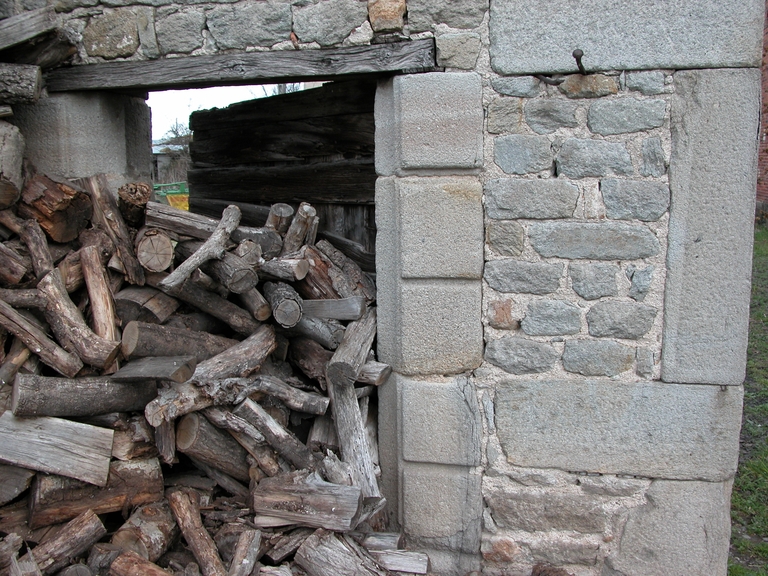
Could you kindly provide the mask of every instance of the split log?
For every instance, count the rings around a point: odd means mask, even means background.
[[[170,235],[165,231],[155,228],[145,228],[140,229],[137,234],[135,242],[135,246],[136,256],[140,264],[147,270],[151,272],[161,272],[168,269],[173,262],[174,254],[174,244]]]
[[[28,552],[22,560],[28,556],[34,557],[42,573],[46,575],[54,573],[69,564],[71,559],[82,554],[107,533],[106,529],[93,511],[88,510],[66,524],[54,538],[38,546],[30,553]]]
[[[164,570],[155,564],[132,551],[125,551],[120,554],[111,562],[109,572],[110,576],[170,576],[171,573]]]
[[[19,308],[43,308],[45,305],[45,300],[41,294],[35,289],[0,289],[0,299],[11,306]]]
[[[136,509],[130,517],[114,534],[111,539],[111,543],[118,546],[127,551],[132,551],[151,562],[156,562],[168,549],[179,534],[179,530],[166,500],[143,505]]]
[[[335,451],[339,450],[339,445],[334,423],[330,416],[326,415],[320,417],[316,417],[313,421],[307,440],[307,444],[311,450],[319,452],[324,452],[328,450]]]
[[[252,314],[255,319],[263,322],[269,318],[271,314],[271,308],[268,302],[256,288],[251,288],[251,289],[238,295],[240,303]]]
[[[11,558],[16,556],[23,543],[23,539],[16,533],[10,533],[0,540],[0,571],[5,571],[11,563]]]
[[[30,485],[35,475],[34,471],[14,466],[0,464],[0,506],[4,505],[13,500],[26,490]],[[2,567],[2,553],[0,553],[0,570]]]
[[[20,217],[36,220],[52,240],[63,243],[71,241],[77,238],[79,233],[88,225],[93,213],[93,206],[87,194],[73,182],[48,176],[37,174],[26,181],[21,197],[21,201],[18,205],[18,212]]]
[[[418,552],[401,550],[381,550],[369,552],[379,565],[388,570],[413,574],[427,574],[429,567],[429,558],[426,554]]]
[[[227,576],[249,576],[253,571],[256,565],[259,556],[261,540],[261,532],[257,530],[247,529],[240,533]]]
[[[306,275],[309,269],[309,265],[307,261],[302,258],[280,257],[266,261],[259,266],[259,273],[273,279],[281,280],[289,282],[293,282],[303,279]]]
[[[310,224],[316,216],[316,210],[308,203],[302,202],[297,209],[294,217],[283,239],[283,245],[280,254],[283,255],[292,253],[298,250],[304,242],[305,237]]]
[[[100,255],[100,250],[95,246],[85,246],[80,251],[81,266],[89,297],[93,324],[93,331],[99,336],[109,341],[115,341],[119,340],[116,318],[115,305]]]
[[[168,293],[172,293],[180,288],[193,271],[209,260],[222,258],[231,234],[239,224],[241,214],[237,206],[229,206],[224,212],[221,219],[211,234],[200,247],[181,264],[168,276],[159,283],[159,288]]]
[[[297,550],[294,561],[311,576],[384,576],[389,573],[377,565],[364,550],[350,538],[320,529],[305,540],[301,547]]]
[[[192,381],[206,388],[209,395],[215,395],[216,382],[227,378],[246,377],[258,370],[275,348],[275,334],[273,328],[268,325],[263,325],[246,339],[198,365],[192,377]]]
[[[292,328],[283,330],[284,334],[291,336],[303,336],[312,340],[331,350],[335,350],[339,345],[343,338],[345,329],[341,324],[321,319],[306,315],[302,315],[298,323]]]
[[[195,331],[156,324],[133,321],[124,326],[122,337],[121,350],[124,357],[129,360],[146,357],[159,356],[174,356],[187,355],[194,356],[197,362],[201,362],[223,352],[238,343],[239,341],[199,331]]]
[[[272,315],[276,322],[284,328],[292,328],[299,322],[302,316],[302,299],[290,285],[280,282],[266,282],[263,287],[264,295],[270,304]]]
[[[1,63],[0,68],[0,104],[33,104],[39,99],[43,86],[42,73],[40,68],[34,65]]]
[[[248,488],[229,475],[190,456],[191,463],[203,472],[224,490],[230,494],[241,503],[245,504],[248,500],[249,493]]]
[[[106,232],[115,245],[117,255],[122,263],[129,282],[140,286],[144,284],[144,272],[134,253],[133,242],[127,226],[117,205],[117,200],[108,187],[105,175],[101,174],[77,180],[85,189],[90,196],[93,206],[93,222]]]
[[[53,259],[50,252],[45,234],[37,221],[30,219],[25,222],[20,232],[20,237],[27,247],[29,251],[35,276],[38,280],[53,270]]]
[[[308,537],[315,532],[310,528],[298,528],[289,533],[276,535],[269,541],[272,546],[264,555],[275,563],[281,562],[294,553],[304,541]]]
[[[38,289],[47,299],[45,311],[46,318],[53,332],[64,348],[76,353],[84,362],[100,368],[105,368],[111,365],[116,358],[119,351],[120,342],[108,340],[97,335],[88,327],[79,311],[67,294],[59,270],[53,270],[38,282]]]
[[[126,364],[110,377],[115,382],[142,382],[148,380],[168,380],[181,383],[186,381],[192,376],[197,363],[194,356],[169,356],[165,357],[147,357],[134,360]]]
[[[21,367],[29,358],[31,353],[28,347],[18,338],[14,338],[10,348],[0,368],[0,386],[8,385],[12,386],[14,378]]]
[[[154,427],[155,435],[155,443],[161,460],[166,464],[173,464],[176,459],[176,455],[175,448],[176,444],[175,435],[175,421],[162,420],[159,425]]]
[[[143,224],[146,205],[151,200],[152,189],[149,184],[142,182],[126,183],[118,189],[118,207],[126,223],[135,228],[140,228]]]
[[[344,274],[347,280],[353,287],[355,294],[364,296],[367,302],[373,302],[376,297],[376,288],[374,282],[361,269],[354,261],[349,258],[342,252],[336,249],[332,244],[325,240],[322,240],[317,243],[317,248],[331,260]]]
[[[185,492],[177,491],[169,493],[168,498],[171,509],[185,539],[198,562],[204,576],[226,576],[226,571],[216,550],[214,542],[202,524],[197,504]]]
[[[309,226],[306,234],[305,241],[306,245],[315,245],[317,234],[318,232],[320,219],[319,216],[315,216]]]
[[[130,286],[117,293],[114,298],[116,313],[124,327],[131,321],[159,324],[164,323],[176,310],[179,306],[179,302],[175,299],[154,288],[147,286]]]
[[[47,377],[29,374],[17,374],[14,382],[11,409],[16,417],[40,416],[78,417],[117,412],[142,411],[147,404],[156,397],[157,387],[154,381],[150,380],[139,382],[121,382],[108,377],[89,377],[76,379],[53,377]]]
[[[351,297],[339,299],[303,300],[303,309],[305,314],[319,318],[327,319],[346,320],[357,320],[361,318],[366,309],[366,305],[365,298],[361,296],[355,296]]]
[[[245,450],[229,435],[220,431],[198,413],[186,414],[178,423],[176,430],[176,449],[243,482],[248,482],[249,478]]]
[[[327,256],[316,247],[312,246],[302,246],[301,253],[308,263],[309,267],[306,277],[295,285],[297,290],[305,299],[338,299],[362,294],[356,293],[356,287],[340,268],[333,263]]]
[[[255,287],[259,279],[251,264],[231,252],[223,251],[218,259],[210,259],[198,265],[200,269],[222,285],[230,291],[237,294],[243,293]],[[176,247],[176,254],[186,259],[182,266],[204,246],[202,242],[195,240],[179,243]]]
[[[10,576],[43,576],[43,575],[33,556],[29,553],[24,557],[18,560],[15,556],[11,558],[11,560],[9,571]]]
[[[143,415],[136,415],[131,417],[124,429],[120,428],[115,430],[115,435],[113,439],[112,454],[113,458],[124,461],[145,458],[153,458],[158,456],[158,449],[156,445],[155,436],[153,429],[147,422]]]
[[[0,415],[0,461],[26,468],[75,478],[101,486],[106,485],[109,468],[113,431],[57,418],[44,417],[23,419],[14,417],[9,411]]]
[[[19,285],[29,270],[22,257],[14,250],[5,245],[0,243],[0,282],[8,286]]]
[[[290,205],[283,203],[275,203],[271,205],[267,219],[264,226],[275,230],[282,235],[287,231],[291,223],[294,214],[294,210]]]
[[[155,458],[126,461],[112,461],[109,467],[109,480],[102,489],[76,480],[59,476],[38,474],[32,486],[29,509],[29,527],[34,528],[59,523],[70,519],[90,509],[99,514],[131,509],[140,505],[161,500],[163,496],[163,476],[159,461]]]
[[[87,562],[87,566],[91,569],[93,573],[99,576],[107,576],[111,565],[114,560],[124,552],[123,548],[107,543],[100,542],[95,544],[90,550]]]
[[[70,294],[80,289],[85,284],[80,257],[80,250],[70,253],[56,265],[59,270],[66,289]]]

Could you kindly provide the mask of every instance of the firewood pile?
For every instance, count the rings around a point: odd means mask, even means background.
[[[376,387],[387,379],[391,368],[377,361],[372,351],[376,326],[374,281],[350,258],[325,240],[316,241],[319,220],[312,205],[273,204],[263,227],[241,226],[238,206],[228,206],[217,220],[150,201],[151,188],[144,184],[128,184],[113,195],[102,175],[73,181],[37,174],[28,176],[17,202],[0,212],[0,392],[0,574],[125,575],[183,574],[211,576],[427,573],[427,556],[404,550],[400,534],[381,532],[385,502],[377,483]]]

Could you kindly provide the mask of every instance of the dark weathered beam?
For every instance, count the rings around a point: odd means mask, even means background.
[[[411,72],[432,70],[435,66],[435,47],[432,39],[396,43],[328,49],[243,53],[146,61],[105,63],[53,70],[46,75],[48,91],[116,89],[135,89],[158,90],[273,82],[294,82],[308,80],[332,79],[339,76],[397,72],[407,70]]]
[[[21,14],[0,20],[0,50],[11,47],[36,37],[52,30],[56,27],[56,17],[53,6],[49,6],[44,8],[28,11]]]

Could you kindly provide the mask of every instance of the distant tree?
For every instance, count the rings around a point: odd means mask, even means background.
[[[169,161],[162,171],[158,169],[158,183],[164,183],[181,182],[187,180],[187,173],[191,165],[191,161],[189,147],[193,135],[187,124],[182,123],[176,120],[158,144],[162,152],[168,157]]]

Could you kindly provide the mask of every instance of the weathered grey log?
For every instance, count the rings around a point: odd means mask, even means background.
[[[270,208],[268,217],[264,226],[275,230],[282,235],[287,231],[291,223],[294,214],[294,210],[290,205],[283,203],[273,203]]]
[[[352,538],[334,534],[325,530],[317,530],[314,534],[307,538],[296,553],[294,561],[311,576],[384,576],[388,574],[386,570],[379,567],[370,557],[365,550],[355,543]]]
[[[292,328],[299,322],[302,316],[302,299],[290,285],[282,282],[266,282],[263,286],[264,295],[269,302],[272,311],[272,315],[276,322],[284,328]]]
[[[132,551],[124,551],[117,556],[111,563],[109,572],[110,576],[169,576],[171,573],[164,570],[155,564]]]
[[[255,287],[258,282],[259,278],[252,265],[236,255],[232,252],[223,251],[218,259],[211,259],[198,265],[200,269],[230,291],[237,294],[241,294]],[[190,258],[200,250],[204,244],[197,240],[180,242],[176,247],[176,254],[184,258]]]
[[[213,426],[207,419],[197,413],[186,414],[178,423],[176,430],[176,440],[177,450],[225,473],[240,481],[248,482],[249,478],[245,450],[229,435]]]
[[[11,306],[21,308],[42,308],[45,304],[45,298],[35,289],[3,289],[0,289],[0,299]]]
[[[413,574],[427,574],[429,569],[429,559],[428,555],[420,552],[401,550],[379,550],[377,551],[370,551],[370,555],[374,558],[379,565],[388,570]]]
[[[123,327],[121,350],[124,357],[129,360],[146,357],[193,355],[197,362],[201,362],[218,354],[237,344],[237,340],[211,334],[207,332],[190,330],[151,323],[132,321]]]
[[[369,551],[399,550],[404,548],[405,544],[405,540],[403,534],[398,532],[371,532],[367,533],[351,533],[350,535],[356,539],[364,548]]]
[[[41,69],[36,65],[16,64],[0,63],[0,104],[34,104],[39,99],[43,86]]]
[[[135,242],[136,256],[141,265],[147,270],[151,272],[161,272],[167,270],[173,262],[174,254],[174,246],[169,232],[155,228],[149,228],[145,227],[138,231]]]
[[[17,285],[21,283],[28,271],[31,272],[21,256],[14,250],[4,244],[0,244],[0,282],[8,286]]]
[[[202,524],[198,507],[186,493],[179,491],[169,493],[168,498],[171,509],[185,539],[198,562],[204,576],[226,576],[226,571],[216,549],[214,542]]]
[[[53,270],[53,261],[44,232],[36,220],[30,219],[25,221],[20,232],[20,238],[26,245],[29,251],[36,279],[40,279]]]
[[[205,387],[210,395],[215,395],[216,382],[228,378],[247,377],[259,369],[275,348],[275,334],[272,327],[268,325],[262,325],[246,339],[198,365],[192,377],[193,382]]]
[[[16,533],[10,533],[0,540],[0,571],[5,571],[11,563],[11,558],[16,556],[23,543],[23,539]]]
[[[306,392],[292,386],[275,377],[267,375],[258,375],[250,387],[252,390],[262,392],[279,399],[287,406],[293,410],[310,414],[318,415],[326,413],[330,400],[326,397],[318,394]]]
[[[307,537],[314,533],[314,529],[310,528],[298,528],[287,533],[277,534],[269,541],[273,545],[269,550],[265,552],[265,556],[275,563],[281,562],[294,553]]]
[[[0,366],[0,386],[8,385],[12,386],[14,378],[21,367],[29,358],[31,353],[28,347],[18,338],[14,337],[9,350]]]
[[[290,254],[297,251],[302,245],[306,236],[307,231],[316,214],[316,210],[308,203],[302,202],[297,209],[292,221],[283,239],[283,247],[280,255]]]
[[[240,303],[252,314],[256,320],[263,321],[267,320],[271,315],[271,308],[268,302],[256,288],[251,289],[238,295]]]
[[[163,496],[163,476],[159,461],[155,458],[126,461],[113,461],[110,465],[109,480],[105,487],[101,488],[68,478],[52,475],[37,475],[31,491],[29,510],[29,524],[32,529],[66,521],[90,509],[99,514],[130,509],[143,504],[161,500]]]
[[[368,303],[373,302],[376,297],[376,288],[374,283],[361,269],[356,263],[326,240],[320,240],[317,244],[317,248],[331,260],[342,271],[345,276],[346,281],[352,285],[355,294],[364,296]]]
[[[250,266],[259,267],[264,261],[262,257],[261,246],[251,240],[246,239],[238,243],[238,244],[232,252],[239,257]]]
[[[290,361],[296,366],[308,377],[318,381],[322,389],[326,390],[326,371],[328,363],[333,356],[333,352],[325,348],[319,343],[313,339],[304,337],[299,337],[291,339],[291,344],[288,352]]]
[[[307,444],[311,450],[322,453],[328,450],[335,451],[339,449],[339,444],[334,423],[329,414],[314,418],[307,440]]]
[[[225,208],[229,205],[233,204],[238,206],[242,213],[241,223],[246,226],[259,228],[264,226],[270,210],[269,206],[264,206],[245,201],[233,201],[210,198],[202,199],[193,194],[189,199],[190,212],[211,217],[219,217]]]
[[[11,561],[9,571],[10,576],[43,576],[42,572],[32,556],[28,554],[20,560],[15,557],[11,557]]]
[[[139,382],[149,380],[168,380],[176,382],[185,382],[192,376],[197,364],[196,358],[192,356],[163,356],[161,357],[146,357],[137,359],[127,363],[116,372],[110,376],[111,380],[119,382]]]
[[[11,402],[11,409],[15,415],[20,417],[41,416],[75,417],[90,416],[115,412],[141,411],[157,395],[157,387],[154,381],[124,382],[114,380],[110,377],[91,377],[74,379],[42,376],[30,374],[16,374]]]
[[[176,459],[175,421],[162,420],[159,425],[154,426],[155,436],[155,443],[161,460],[166,464],[173,464]]]
[[[8,411],[0,415],[0,461],[26,468],[75,478],[101,486],[106,485],[109,468],[113,431],[57,418],[44,417],[20,419],[15,417]]]
[[[324,320],[308,315],[303,315],[298,323],[293,327],[289,329],[285,329],[281,332],[289,336],[303,336],[313,340],[329,350],[335,350],[339,345],[343,339],[345,328],[341,324],[331,321]]]
[[[387,364],[375,361],[367,361],[361,368],[357,378],[357,382],[368,384],[375,386],[379,386],[387,381],[392,371],[390,366]]]
[[[366,309],[366,302],[364,297],[360,296],[353,296],[348,298],[336,299],[304,300],[303,303],[305,314],[319,318],[327,319],[346,320],[357,320],[361,318]]]
[[[320,220],[320,216],[315,216],[309,226],[306,235],[305,239],[305,243],[309,245],[315,245],[317,235],[319,227]]]
[[[99,249],[95,246],[86,246],[80,249],[81,266],[90,301],[93,330],[97,335],[109,341],[119,341],[119,336],[115,305],[104,268],[103,268]]]
[[[0,506],[4,505],[16,498],[29,487],[36,473],[31,470],[10,465],[0,464]],[[0,553],[0,569],[2,569],[2,556]]]
[[[147,420],[153,427],[157,428],[165,422],[171,422],[181,416],[213,405],[217,400],[206,394],[206,390],[188,381],[183,383],[172,382],[167,386],[158,390],[158,396],[146,406],[144,413]],[[226,390],[218,400],[219,404],[231,403],[241,391]]]
[[[259,556],[261,540],[261,532],[257,530],[247,529],[240,534],[229,569],[228,576],[249,576],[255,568]]]
[[[136,508],[129,518],[113,535],[110,542],[126,550],[132,551],[151,562],[155,562],[167,551],[179,533],[178,528],[167,501],[162,501],[146,504]]]
[[[375,257],[375,253],[367,251],[361,244],[325,230],[319,232],[319,236],[323,239],[328,241],[335,247],[356,263],[365,272],[376,273]]]
[[[290,255],[266,261],[260,265],[259,270],[260,274],[268,278],[292,282],[303,279],[306,275],[310,266],[307,261],[301,258],[291,258]]]
[[[193,457],[190,457],[191,462],[207,476],[213,480],[224,490],[230,494],[240,502],[244,504],[248,502],[249,491],[247,487],[231,476],[214,467],[207,464]]]
[[[57,18],[53,6],[27,11],[18,15],[12,16],[0,21],[0,50],[2,50],[20,44],[50,31],[56,27]]]
[[[8,117],[13,116],[13,111],[11,106],[9,105],[0,105],[0,118],[4,118]]]
[[[124,427],[117,428],[113,439],[112,454],[113,458],[124,461],[145,458],[153,458],[158,456],[158,450],[153,429],[142,415],[133,415],[128,421]]]

